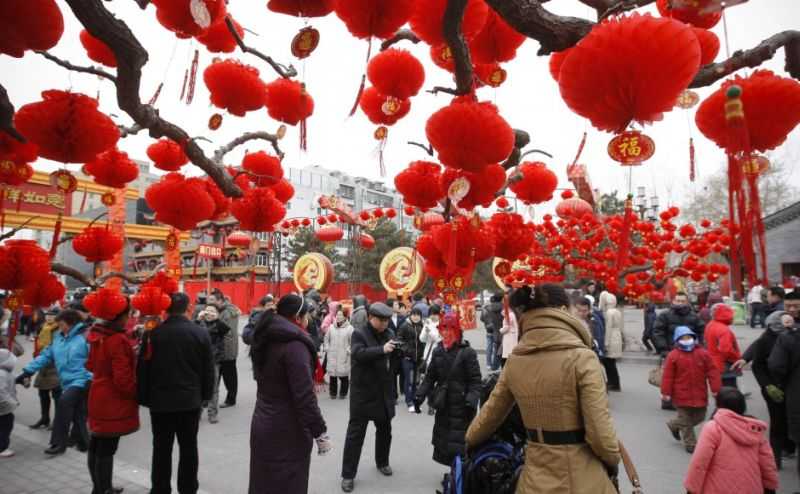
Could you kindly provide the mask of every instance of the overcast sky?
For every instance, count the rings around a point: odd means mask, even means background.
[[[280,61],[295,64],[315,101],[315,112],[308,124],[308,152],[299,152],[297,128],[290,127],[283,145],[286,166],[299,167],[314,164],[376,179],[379,175],[372,125],[360,111],[354,117],[347,118],[365,67],[367,42],[353,38],[334,14],[308,23],[321,31],[320,47],[305,61],[294,60],[290,52],[291,37],[305,25],[302,20],[268,11],[263,0],[231,0],[229,10],[238,22],[259,35],[247,34],[244,41]],[[545,161],[559,175],[560,187],[566,185],[565,167],[574,157],[584,129],[589,133],[581,161],[587,165],[594,186],[602,191],[627,190],[626,172],[607,156],[606,145],[612,135],[594,130],[585,119],[572,113],[565,105],[548,70],[548,57],[537,57],[538,42],[527,39],[512,62],[506,65],[508,80],[499,89],[479,89],[479,98],[493,101],[513,127],[527,130],[533,138],[530,147],[542,148],[555,156]],[[221,129],[212,132],[206,127],[209,116],[220,111],[209,104],[208,93],[202,81],[202,72],[214,56],[193,40],[179,40],[155,21],[155,9],[140,10],[133,1],[103,2],[125,20],[151,55],[143,71],[142,100],[148,100],[160,82],[165,84],[157,106],[162,116],[182,126],[191,135],[209,137],[215,144],[199,142],[209,153],[243,132],[257,130],[275,131],[279,124],[268,117],[265,110],[250,112],[244,119],[226,114]],[[699,181],[724,165],[723,152],[700,135],[693,123],[693,110],[675,110],[646,131],[657,143],[656,155],[644,165],[633,170],[633,186],[647,186],[649,196],[656,189],[662,204],[681,204],[687,195],[701,192],[701,186],[689,184],[688,137],[694,135]],[[52,88],[73,90],[100,96],[101,110],[114,115],[118,122],[128,124],[132,121],[116,107],[112,83],[87,74],[71,73],[30,52],[21,60],[0,55],[0,74],[16,107],[39,100],[41,91]],[[753,0],[726,12],[731,52],[752,47],[766,37],[785,29],[800,29],[800,2],[796,0]],[[448,94],[436,96],[422,92],[412,100],[411,113],[390,129],[386,151],[387,183],[412,160],[427,158],[423,150],[405,144],[407,140],[424,141],[424,124],[430,114],[450,101]],[[77,64],[90,63],[77,37],[81,28],[64,1],[57,1],[65,16],[66,29],[60,43],[50,51]],[[430,62],[428,45],[403,42],[398,46],[409,49],[426,65],[426,89],[437,85],[452,86],[450,75]],[[790,182],[800,187],[800,130],[796,129],[774,156],[787,162],[791,172]],[[178,102],[185,69],[189,66],[196,46],[201,48],[196,95],[191,107]],[[545,4],[555,12],[593,19],[593,11],[574,0],[562,0]],[[134,158],[146,159],[145,148],[152,140],[145,133],[122,140],[118,146]],[[267,83],[278,76],[264,63],[253,56],[235,53],[241,60],[258,68]],[[244,151],[271,150],[266,143],[253,142],[228,155],[228,164],[238,164]],[[765,66],[785,76],[783,50]],[[719,62],[725,53],[722,22],[714,30],[723,41]],[[53,170],[54,164],[40,161],[35,168]],[[183,169],[195,175],[200,170],[189,165]],[[700,89],[701,98],[713,89]],[[537,208],[538,215],[550,207]],[[656,11],[653,6],[642,11]],[[80,165],[69,165],[75,171]]]

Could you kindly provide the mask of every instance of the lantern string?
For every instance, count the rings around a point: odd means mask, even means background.
[[[723,28],[725,44],[726,58],[729,59],[730,57],[730,51],[728,31],[726,12],[724,6],[722,9]]]

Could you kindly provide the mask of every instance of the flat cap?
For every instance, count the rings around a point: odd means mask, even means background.
[[[391,318],[393,312],[391,308],[384,303],[380,302],[375,302],[370,305],[368,310],[368,314],[372,316],[387,319]]]

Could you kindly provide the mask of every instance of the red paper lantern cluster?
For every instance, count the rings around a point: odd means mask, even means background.
[[[487,225],[492,230],[496,243],[494,255],[512,261],[526,254],[530,249],[534,241],[535,227],[531,224],[525,222],[520,214],[512,213],[508,213],[502,212],[493,214]]]
[[[120,137],[119,130],[114,122],[106,115],[97,110],[98,101],[83,94],[56,90],[49,90],[42,93],[43,100],[23,106],[15,113],[14,122],[18,131],[38,146],[41,157],[65,163],[84,163],[91,160],[98,154],[114,146]]]
[[[243,197],[233,200],[231,207],[231,213],[239,221],[240,229],[257,232],[272,231],[275,225],[283,219],[286,213],[285,205],[276,199],[274,191],[267,187],[255,187],[246,191]]]
[[[557,176],[541,162],[524,162],[517,167],[517,173],[511,176],[509,189],[522,201],[526,204],[537,204],[548,201],[553,198],[553,194],[558,184]]]
[[[492,231],[481,224],[472,221],[464,217],[458,217],[450,223],[437,226],[431,228],[430,234],[439,258],[434,257],[430,258],[424,256],[426,260],[426,267],[429,263],[434,266],[444,267],[449,270],[471,270],[476,263],[489,259],[494,255],[495,241]]]
[[[79,34],[80,41],[87,53],[87,56],[92,60],[103,65],[113,68],[117,66],[116,56],[112,50],[102,41],[92,36],[89,32],[84,29]]]
[[[373,57],[368,64],[367,75],[372,85],[382,94],[404,100],[416,95],[423,86],[425,78],[424,67],[416,57],[406,50],[390,48]]]
[[[86,163],[83,168],[84,172],[93,177],[95,183],[109,187],[116,188],[123,188],[130,182],[134,180],[138,177],[139,169],[137,165],[128,157],[127,153],[121,151],[116,148],[112,148],[99,154],[92,160]]]
[[[242,168],[249,173],[250,180],[257,186],[272,186],[277,184],[283,177],[283,170],[281,164],[280,158],[271,155],[263,151],[253,153],[247,153],[243,159],[242,164]]]
[[[344,23],[350,33],[357,38],[366,39],[373,37],[385,39],[394,35],[397,30],[407,22],[414,6],[415,0],[336,0],[334,6],[336,14]]]
[[[273,12],[304,18],[321,17],[328,15],[334,10],[335,0],[269,0],[266,7]]]
[[[83,256],[87,262],[94,263],[111,260],[122,248],[125,240],[118,234],[106,227],[86,227],[72,240],[72,247],[77,254]]]
[[[416,1],[409,21],[412,31],[422,40],[431,45],[435,45],[445,43],[443,31],[444,16],[448,0],[426,0],[424,1]],[[470,39],[480,32],[487,20],[488,7],[483,0],[468,0],[465,9],[462,21],[462,32],[465,38]]]
[[[209,177],[205,177],[202,181],[205,186],[207,192],[213,200],[214,205],[214,209],[209,219],[214,220],[220,220],[226,218],[229,214],[231,202],[231,199],[225,195],[216,183]]]
[[[160,289],[164,294],[171,295],[179,290],[179,284],[177,280],[163,271],[158,271],[152,278],[142,285],[144,287],[155,287]]]
[[[437,163],[426,161],[414,161],[404,170],[395,176],[394,182],[395,186],[402,196],[405,204],[423,209],[433,208],[437,205],[439,200],[443,195],[440,190],[439,181],[441,174],[441,166]]]
[[[213,24],[204,32],[197,36],[197,40],[207,48],[209,52],[216,53],[230,53],[236,50],[237,44],[236,40],[230,31],[224,17]],[[234,28],[241,39],[245,38],[245,32],[241,25],[231,18]]]
[[[178,38],[187,38],[201,34],[212,25],[224,17],[226,13],[225,0],[151,0],[156,9],[156,14],[158,22],[167,29],[174,32]]]
[[[215,203],[202,179],[198,178],[186,178],[182,174],[173,172],[162,177],[160,181],[153,184],[146,191],[145,198],[148,205],[155,213],[155,219],[162,223],[170,225],[179,230],[192,230],[199,222],[209,219],[215,211]]]
[[[266,85],[266,96],[265,101],[269,116],[274,119],[291,125],[295,125],[299,122],[308,118],[313,114],[314,106],[313,98],[307,92],[304,84],[290,79],[280,78]]]
[[[480,172],[472,173],[451,168],[446,168],[440,179],[440,195],[445,196],[452,183],[457,179],[462,177],[466,178],[470,185],[468,193],[456,204],[460,208],[470,210],[477,206],[488,207],[494,200],[497,192],[502,188],[505,183],[506,179],[505,171],[501,165],[496,164],[492,164],[484,167]]]
[[[131,301],[131,305],[140,312],[142,316],[158,316],[170,306],[171,302],[170,297],[159,288],[154,286],[143,286],[136,295],[134,295]]]
[[[259,70],[236,60],[229,59],[213,63],[206,68],[203,75],[204,81],[210,93],[211,104],[219,108],[225,109],[232,114],[238,116],[244,116],[247,112],[257,110],[263,107],[265,103],[266,84],[259,78]]]
[[[330,243],[338,241],[342,239],[344,235],[343,230],[339,227],[335,225],[331,225],[320,228],[316,231],[315,235],[319,240],[323,242]]]
[[[660,14],[665,17],[671,17],[678,20],[700,28],[709,29],[715,26],[722,17],[722,10],[705,13],[704,10],[710,6],[712,0],[697,0],[693,2],[681,2],[681,6],[677,7],[672,6],[672,0],[657,0],[656,4]]]
[[[705,29],[693,27],[692,29],[698,39],[701,50],[701,65],[706,65],[712,63],[718,54],[720,49],[720,39],[712,32]]]
[[[46,277],[50,270],[50,258],[48,252],[43,249],[33,240],[7,240],[0,248],[0,289],[15,290],[39,283]]]
[[[38,283],[26,286],[23,291],[23,299],[25,304],[36,308],[47,307],[64,298],[66,291],[64,285],[60,282],[56,276],[52,274],[48,274],[45,278]]]
[[[359,103],[361,109],[372,123],[379,125],[392,125],[402,118],[407,115],[411,107],[411,103],[409,99],[405,99],[401,100],[394,97],[381,94],[375,87],[369,87],[363,91]]]
[[[15,186],[25,183],[33,176],[34,171],[32,166],[27,163],[19,163],[8,160],[0,161],[0,184]]]
[[[117,290],[108,288],[102,288],[90,293],[84,298],[83,303],[90,313],[97,318],[108,321],[114,319],[122,313],[128,306],[128,302],[125,296]]]
[[[0,53],[19,58],[23,56],[26,50],[48,50],[56,45],[63,34],[64,28],[63,17],[59,8],[54,0],[3,0],[0,4],[0,30],[3,34],[0,38]]]
[[[486,22],[481,30],[469,44],[473,62],[483,64],[511,61],[516,55],[516,51],[525,41],[526,37],[515,30],[504,21],[497,13],[490,9],[486,18]]]
[[[294,195],[295,190],[291,183],[285,179],[282,179],[274,185],[270,187],[274,193],[277,200],[283,203],[286,203],[291,200]]]
[[[189,162],[189,159],[183,150],[181,145],[167,138],[163,138],[149,145],[146,151],[148,156],[153,162],[154,166],[159,169],[170,172],[176,171]]]

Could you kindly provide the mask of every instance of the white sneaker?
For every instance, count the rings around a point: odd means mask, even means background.
[[[5,451],[0,452],[0,458],[7,458],[11,457],[15,455],[15,453],[14,451],[10,449],[3,450]]]
[[[415,413],[415,407],[413,405],[408,407],[408,412],[411,413]]]

